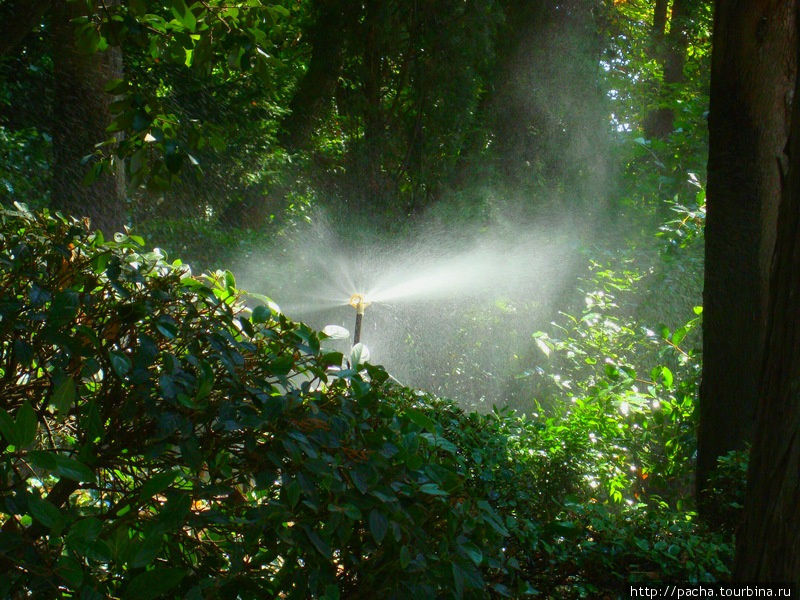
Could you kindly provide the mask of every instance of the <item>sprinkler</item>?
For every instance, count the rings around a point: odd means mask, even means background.
[[[356,309],[356,319],[354,331],[354,345],[360,343],[362,319],[366,308],[370,303],[365,298],[364,294],[355,293],[350,298],[349,305]]]

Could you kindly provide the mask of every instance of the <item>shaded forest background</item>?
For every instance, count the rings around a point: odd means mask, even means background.
[[[257,243],[299,223],[320,205],[337,225],[362,224],[381,232],[398,231],[420,218],[484,220],[503,209],[526,211],[546,203],[566,212],[639,214],[658,210],[679,191],[690,191],[687,171],[703,180],[710,37],[710,6],[640,2],[570,2],[558,4],[480,1],[464,3],[368,3],[353,5],[319,2],[186,9],[184,4],[111,3],[99,14],[70,2],[72,14],[45,13],[46,1],[25,12],[12,2],[4,2],[5,20],[3,131],[8,138],[3,190],[8,194],[26,191],[58,208],[74,206],[112,229],[129,223],[161,236],[195,260],[208,260],[217,249],[257,237]],[[79,199],[62,167],[74,155],[94,183]],[[53,37],[70,17],[79,37]],[[101,182],[113,176],[119,185],[101,189]]]
[[[154,244],[192,264],[196,269],[230,267],[247,288],[275,297],[292,315],[325,326],[324,316],[293,309],[306,296],[342,274],[320,266],[326,255],[341,255],[355,271],[361,254],[417,246],[417,254],[467,247],[476,240],[531,241],[531,258],[551,263],[538,284],[467,306],[466,300],[432,309],[400,310],[375,322],[392,350],[375,341],[376,358],[391,364],[401,379],[476,407],[508,404],[530,411],[530,397],[545,395],[535,369],[543,358],[529,336],[563,313],[580,312],[586,294],[574,292],[576,278],[618,269],[623,286],[647,274],[629,308],[650,327],[678,328],[700,303],[702,240],[697,239],[703,216],[711,10],[705,2],[576,2],[553,4],[533,2],[367,3],[359,5],[319,2],[186,8],[185,4],[108,3],[107,13],[72,3],[71,14],[47,13],[45,1],[24,12],[14,2],[5,3],[9,44],[5,51],[3,135],[7,137],[3,186],[9,200],[22,194],[33,207],[47,205],[89,218],[109,232],[128,224]],[[72,17],[79,37],[52,37]],[[451,333],[449,343],[430,339],[432,329]],[[675,224],[660,243],[652,237],[668,222]],[[672,246],[692,246],[677,255]]]
[[[0,316],[0,409],[3,566],[14,574],[0,588],[8,596],[29,589],[141,598],[185,594],[203,597],[360,597],[380,591],[388,597],[586,597],[624,593],[629,582],[797,579],[791,528],[796,488],[792,389],[783,374],[796,371],[790,323],[792,218],[779,230],[776,215],[794,215],[797,176],[790,167],[791,91],[797,84],[795,2],[759,3],[757,12],[695,0],[570,0],[555,3],[502,0],[378,1],[0,0],[0,219],[3,223]],[[336,320],[360,276],[437,263],[455,256],[466,277],[487,276],[424,306],[370,308],[376,367],[316,330]],[[739,540],[750,439],[756,439],[744,531]],[[783,541],[770,550],[761,518],[778,523]],[[337,293],[333,307],[314,313],[303,302]],[[507,289],[488,276],[494,263],[512,279]],[[762,465],[775,463],[785,478],[764,478]],[[706,229],[706,181],[711,209]]]

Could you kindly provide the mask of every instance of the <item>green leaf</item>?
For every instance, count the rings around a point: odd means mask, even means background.
[[[303,530],[313,545],[320,554],[329,560],[332,553],[328,544],[314,531],[308,526],[304,525]]]
[[[481,564],[483,557],[481,550],[475,545],[470,543],[466,543],[461,546],[460,547],[464,554],[468,556],[474,563],[477,567]]]
[[[298,482],[294,479],[285,486],[286,497],[290,507],[293,508],[297,505],[301,492],[300,486]]]
[[[111,554],[111,550],[106,542],[98,539],[102,532],[102,524],[98,518],[90,517],[91,518],[81,519],[72,525],[66,537],[66,543],[68,548],[79,557],[104,562],[109,561]]]
[[[289,17],[291,13],[287,8],[278,4],[271,4],[268,9],[272,14],[277,14],[283,17]]]
[[[142,485],[140,492],[140,497],[144,500],[151,498],[154,495],[159,493],[171,485],[178,475],[179,471],[168,471],[170,472],[159,473],[153,476]]]
[[[38,425],[36,414],[28,401],[25,401],[18,411],[16,418],[15,428],[16,432],[18,445],[21,447],[25,447],[33,443],[35,439]]]
[[[131,361],[123,352],[111,351],[109,354],[109,358],[113,369],[117,376],[122,377],[129,372],[131,365]]]
[[[129,564],[130,568],[138,568],[148,566],[155,558],[161,549],[163,540],[161,534],[151,532],[139,546]]]
[[[102,531],[102,522],[98,519],[94,517],[88,517],[74,522],[71,526],[67,536],[68,544],[70,540],[74,541],[87,542],[95,541],[100,535]]]
[[[364,344],[359,342],[359,343],[353,346],[351,350],[350,359],[351,368],[356,369],[365,362],[369,360],[369,351]]]
[[[76,396],[76,390],[74,380],[70,377],[66,377],[55,389],[50,400],[60,415],[66,416],[73,406]]]
[[[404,545],[401,549],[399,559],[401,568],[405,570],[410,563],[412,558],[408,546]]]
[[[405,415],[415,424],[422,428],[434,433],[436,432],[436,423],[421,410],[413,408],[410,408],[405,411]]]
[[[368,519],[369,523],[370,531],[376,543],[380,545],[385,537],[388,529],[388,520],[383,514],[376,509],[370,511]]]
[[[340,507],[343,513],[353,520],[359,520],[362,518],[362,514],[360,510],[354,505],[350,503],[346,503]]]
[[[50,451],[32,451],[28,453],[28,458],[31,463],[38,468],[51,472],[55,471],[56,467],[56,463],[55,454]]]
[[[60,455],[55,455],[55,472],[63,477],[80,482],[95,482],[95,475],[89,467],[79,461]]]
[[[7,443],[16,446],[20,445],[19,444],[17,436],[16,426],[12,418],[4,409],[0,408],[0,432],[6,440]]]
[[[269,308],[263,305],[259,305],[254,308],[252,314],[251,319],[253,323],[263,323],[267,322],[270,318],[271,314]]]
[[[477,502],[477,506],[484,512],[484,521],[488,523],[495,531],[504,537],[508,537],[509,533],[503,524],[495,511],[486,500],[481,500]]]
[[[457,597],[461,597],[465,586],[470,589],[482,589],[484,586],[484,582],[479,570],[470,564],[460,565],[454,562],[452,568],[453,577],[456,588],[455,592]]]
[[[119,94],[124,91],[127,86],[125,79],[115,78],[108,81],[104,86],[104,91],[108,93],[115,94]]]
[[[84,577],[83,569],[78,561],[71,557],[67,556],[62,556],[57,563],[56,570],[57,574],[73,587],[78,588],[82,584]]]
[[[59,509],[50,502],[37,496],[30,496],[28,500],[28,506],[31,516],[47,528],[54,530],[60,530],[64,524],[64,518]]]
[[[178,328],[177,327],[172,320],[167,317],[162,317],[156,323],[156,329],[163,335],[168,339],[172,339],[176,337],[178,332]]]
[[[660,367],[660,375],[662,379],[663,383],[666,388],[671,388],[675,379],[671,370],[665,366]]]
[[[160,567],[140,574],[133,578],[123,592],[123,598],[133,600],[149,600],[157,598],[179,585],[185,574],[185,570],[180,568]]]
[[[449,494],[440,488],[437,483],[426,483],[421,486],[420,489],[421,492],[429,495],[440,496],[446,496]]]
[[[465,578],[463,570],[455,563],[452,563],[451,567],[454,585],[453,593],[455,598],[459,600],[463,597],[464,585]]]

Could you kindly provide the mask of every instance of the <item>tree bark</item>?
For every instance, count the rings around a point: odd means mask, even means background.
[[[665,36],[667,1],[658,0],[655,7],[653,33],[655,54],[662,65],[663,75],[659,93],[661,103],[669,103],[674,94],[675,88],[684,82],[683,68],[685,64],[688,45],[688,27],[691,17],[690,0],[674,0],[670,16],[670,32]],[[646,117],[644,123],[645,136],[649,138],[663,138],[673,132],[675,115],[673,108],[662,106],[650,112]]]
[[[95,151],[95,145],[109,137],[105,130],[111,121],[109,106],[113,98],[104,89],[109,80],[120,77],[122,62],[119,48],[112,48],[104,52],[88,53],[81,51],[76,45],[72,19],[80,15],[75,4],[60,1],[54,3],[51,11],[55,96],[54,119],[52,130],[54,158],[51,197],[51,203],[54,208],[77,217],[88,216],[94,226],[109,234],[119,230],[127,222],[123,190],[118,173],[106,172],[100,175],[95,182],[87,186],[83,182],[91,161],[87,165],[83,159]]]
[[[358,210],[363,210],[372,203],[382,206],[386,199],[387,183],[382,173],[384,151],[385,117],[382,106],[382,89],[383,81],[381,25],[383,8],[381,0],[366,0],[365,5],[363,65],[363,91],[365,106],[364,112],[363,165],[363,176],[366,183],[365,194],[361,195]]]
[[[657,54],[661,52],[666,32],[666,28],[668,9],[668,0],[656,0],[654,7],[654,13],[652,32],[652,39],[655,53]]]
[[[719,456],[736,449],[742,449],[751,438],[765,335],[770,261],[774,247],[778,201],[781,191],[780,159],[788,137],[789,105],[796,74],[794,0],[762,0],[727,2],[716,2],[709,123],[710,145],[708,168],[703,344],[704,365],[699,406],[698,457],[696,486],[702,511],[707,517],[713,511],[703,505],[703,490]]]
[[[800,583],[800,447],[800,313],[797,308],[800,297],[800,161],[800,102],[794,102],[787,162],[790,166],[781,203],[773,263],[769,312],[755,436],[750,459],[744,523],[738,534],[734,578],[739,581]],[[800,98],[800,78],[795,87],[794,98]],[[790,51],[796,60],[799,47]]]
[[[344,6],[335,0],[321,3],[320,11],[313,26],[309,29],[309,36],[312,52],[307,71],[302,78],[290,103],[290,114],[283,120],[280,141],[290,151],[306,149],[310,144],[315,126],[333,97],[342,66],[344,36],[341,30],[345,23]]]

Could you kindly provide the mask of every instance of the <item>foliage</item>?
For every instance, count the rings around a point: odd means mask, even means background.
[[[342,364],[342,354],[320,351],[322,336],[263,305],[247,310],[229,272],[194,278],[179,260],[169,265],[161,252],[143,252],[141,239],[127,232],[107,241],[78,222],[50,216],[32,216],[21,208],[0,212],[0,334],[1,544],[4,551],[3,595],[77,593],[84,597],[298,597],[522,597],[586,597],[623,588],[627,580],[710,580],[724,576],[730,545],[696,525],[691,514],[670,508],[643,485],[649,462],[632,472],[626,445],[641,433],[645,419],[619,413],[617,400],[633,397],[623,364],[603,373],[569,411],[547,417],[518,415],[508,410],[472,415],[447,402],[393,384],[380,366]],[[678,392],[662,370],[653,385],[663,402]],[[614,503],[617,494],[640,494],[639,501]]]
[[[700,372],[697,350],[691,346],[697,342],[694,332],[700,323],[701,307],[694,307],[695,317],[672,331],[663,324],[655,331],[620,319],[615,293],[623,295],[631,284],[631,275],[597,267],[592,287],[586,294],[584,311],[578,316],[563,314],[562,324],[555,323],[558,338],[541,331],[534,334],[538,348],[551,359],[546,367],[555,393],[567,394],[571,401],[564,410],[557,403],[553,410],[563,410],[572,424],[585,431],[595,444],[582,454],[594,461],[601,476],[593,483],[607,490],[612,499],[635,501],[644,493],[676,498],[691,497],[691,471],[695,446],[694,406]]]
[[[31,198],[42,197],[43,180],[47,181],[49,166],[49,149],[46,143],[36,131],[32,129],[13,131],[0,126],[0,199],[18,197]]]
[[[253,598],[283,594],[287,597],[427,597],[451,592],[456,597],[482,594],[485,585],[503,595],[518,594],[516,568],[501,547],[508,533],[490,502],[469,493],[464,461],[423,411],[427,400],[390,383],[384,370],[367,365],[339,370],[342,354],[320,354],[320,335],[260,305],[247,315],[229,272],[196,279],[179,263],[167,264],[159,252],[142,252],[138,236],[118,235],[113,242],[61,218],[34,218],[20,210],[2,212],[2,410],[0,414],[4,561],[10,576],[3,580],[3,596],[79,589],[83,597],[231,597]]]
[[[508,555],[519,564],[536,593],[542,596],[571,598],[626,594],[631,582],[653,583],[667,581],[709,582],[727,578],[734,549],[730,532],[713,531],[699,521],[695,512],[672,506],[659,495],[673,499],[683,492],[652,484],[660,476],[631,468],[629,446],[635,443],[641,431],[635,420],[595,395],[574,408],[551,416],[520,416],[507,409],[482,416],[438,408],[429,415],[444,424],[447,436],[461,451],[462,459],[471,470],[470,489],[474,495],[487,497],[496,508],[511,536],[505,542]],[[657,435],[650,433],[649,442],[655,443]]]
[[[52,116],[51,103],[51,79],[52,65],[46,52],[49,41],[42,32],[35,32],[28,36],[27,51],[14,62],[0,58],[0,201],[15,198],[26,198],[31,206],[37,207],[47,205],[51,164],[53,160],[49,120]]]
[[[183,168],[213,170],[216,166],[209,158],[235,146],[237,160],[254,147],[235,135],[245,127],[229,127],[232,114],[240,124],[262,121],[273,111],[274,85],[282,80],[281,44],[291,35],[286,21],[292,11],[280,2],[185,2],[181,0],[150,2],[139,0],[98,8],[89,3],[81,16],[73,20],[78,48],[87,53],[100,52],[114,45],[122,49],[126,60],[126,71],[122,78],[108,82],[106,91],[114,95],[113,118],[107,133],[125,132],[119,144],[98,146],[97,153],[109,160],[115,155],[124,160],[132,192],[145,185],[152,191],[164,191]],[[274,128],[261,126],[258,138],[274,136]]]
[[[260,227],[290,208],[292,195],[311,195],[337,214],[343,207],[389,229],[399,218],[419,214],[453,192],[467,195],[476,182],[544,189],[561,187],[565,179],[587,179],[583,166],[567,171],[559,154],[580,152],[576,165],[598,154],[587,149],[606,135],[606,122],[595,80],[598,39],[593,15],[597,1],[575,1],[567,12],[545,4],[525,6],[498,0],[410,5],[404,2],[339,4],[330,2],[244,1],[125,0],[105,3],[72,2],[75,48],[84,55],[114,51],[123,57],[124,69],[98,93],[113,114],[104,139],[77,153],[90,168],[88,182],[121,165],[127,173],[128,213],[135,224],[171,219],[202,220],[212,213],[215,227]],[[53,49],[46,43],[50,23],[46,17],[32,24],[22,47],[1,59],[3,82],[35,63],[39,77],[27,76],[3,101],[33,120],[38,135],[51,129],[53,116],[31,98],[52,98]],[[577,84],[594,97],[566,104],[558,96]],[[170,238],[166,231],[158,242],[169,248]],[[315,66],[328,56],[325,70]]]
[[[113,122],[94,150],[92,178],[113,165],[126,165],[129,220],[161,245],[203,265],[240,263],[268,245],[292,254],[309,239],[284,235],[319,210],[348,236],[408,228],[413,215],[455,230],[490,223],[496,213],[535,214],[544,206],[566,213],[577,206],[595,218],[610,195],[613,226],[601,218],[586,253],[590,267],[576,300],[566,291],[544,308],[537,299],[452,311],[440,324],[455,332],[457,351],[420,366],[427,388],[484,411],[491,402],[522,408],[469,415],[448,402],[394,385],[379,366],[341,367],[342,356],[319,349],[322,336],[243,295],[227,272],[197,278],[129,232],[109,240],[73,221],[5,210],[0,217],[0,520],[4,594],[146,597],[364,597],[498,596],[593,597],[623,593],[629,581],[707,581],[726,577],[746,461],[741,453],[725,457],[710,487],[716,532],[697,523],[691,503],[700,309],[685,323],[698,298],[703,226],[710,4],[692,3],[682,83],[664,87],[664,67],[651,38],[653,2],[575,0],[551,5],[490,0],[430,3],[382,2],[123,0],[73,3],[76,45],[87,54],[119,48],[124,60],[123,78],[106,86]],[[54,48],[48,42],[51,24],[46,17],[30,31],[22,50],[0,62],[0,198],[43,206],[51,173]],[[674,113],[673,130],[662,139],[645,135],[647,115],[667,107]],[[561,309],[551,329],[531,335],[530,315]],[[510,374],[501,396],[476,398],[475,388]],[[492,332],[533,347],[511,358]],[[660,227],[666,250],[652,244],[652,232]],[[410,352],[423,351],[410,328]]]
[[[739,451],[732,451],[717,458],[717,468],[710,474],[703,500],[705,504],[703,511],[704,518],[717,529],[734,534],[742,523],[747,479],[747,473],[750,448]]]

